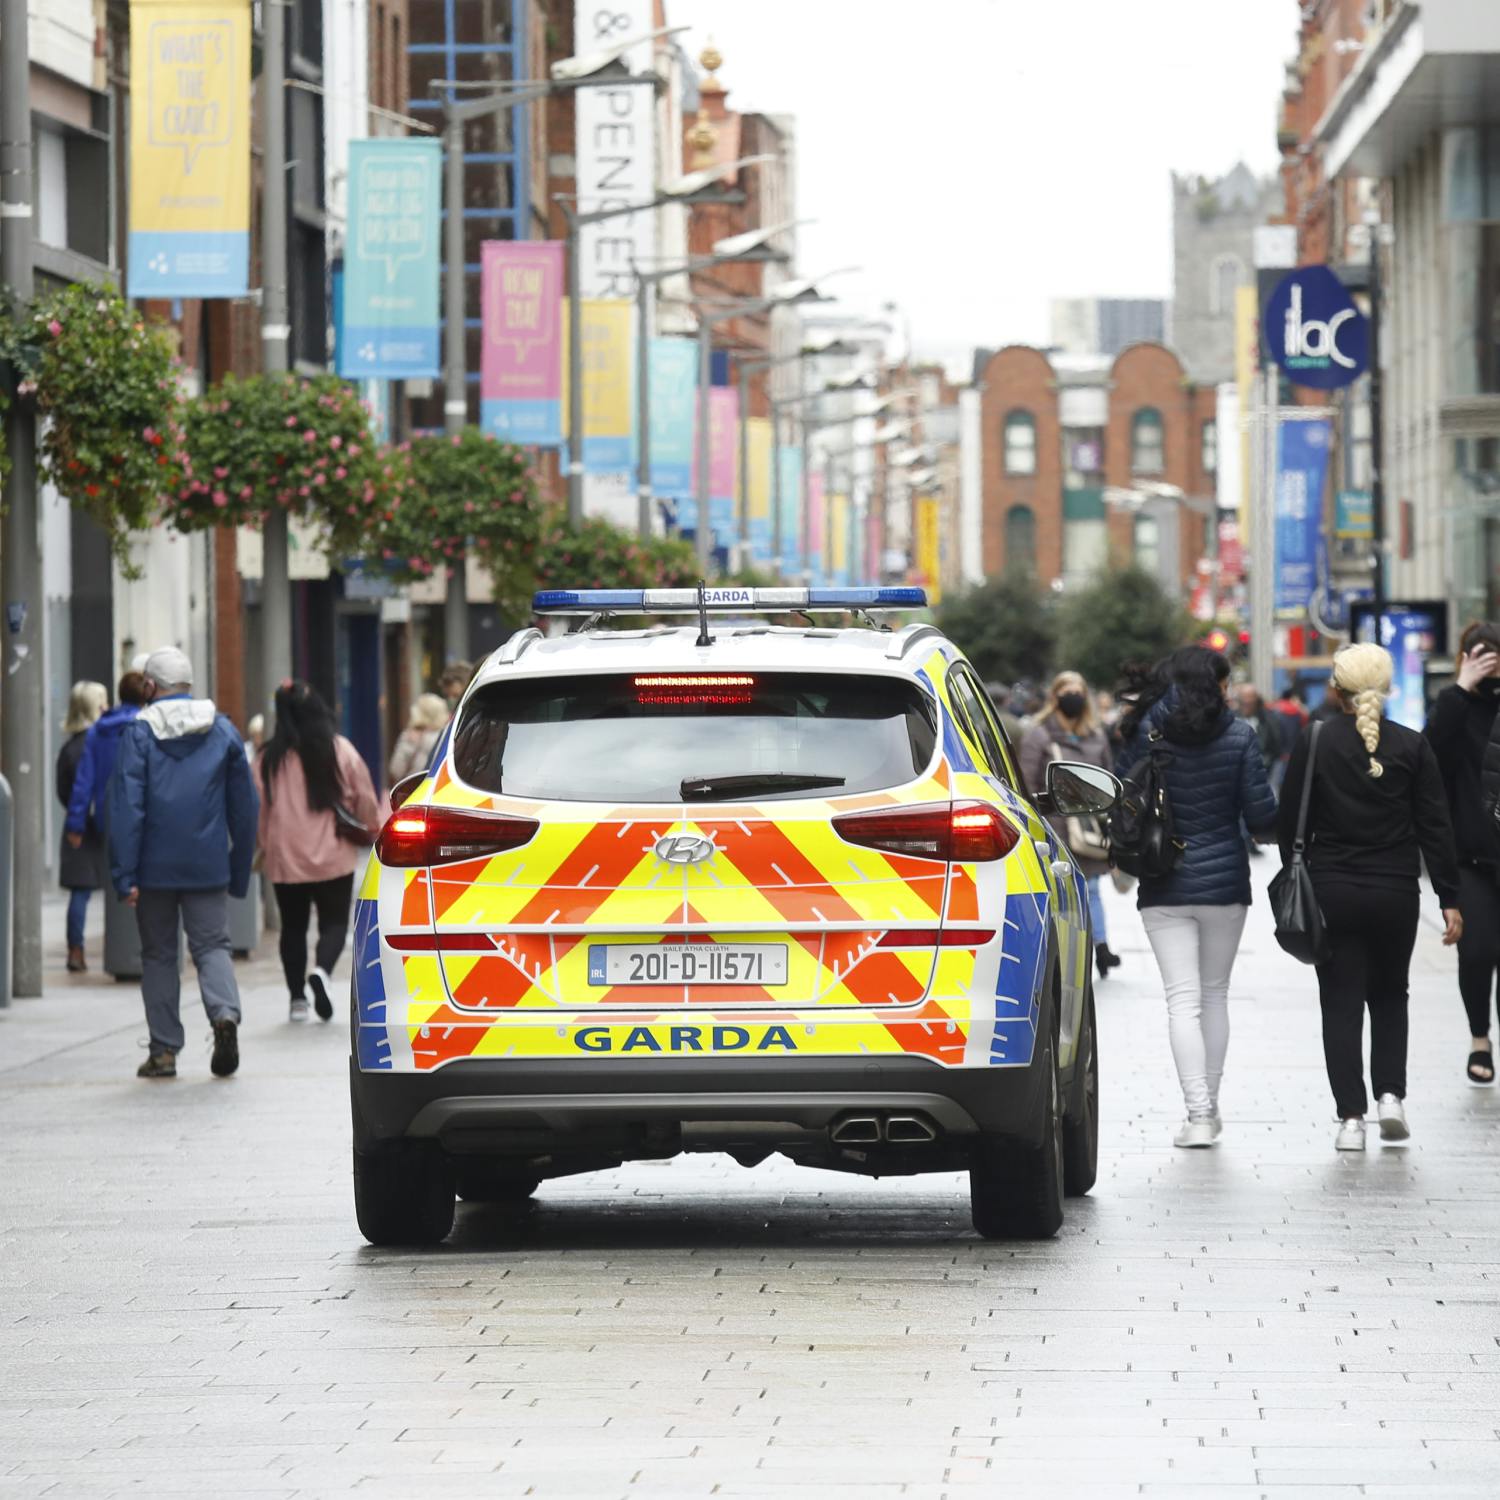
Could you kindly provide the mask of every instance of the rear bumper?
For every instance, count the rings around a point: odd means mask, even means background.
[[[351,1059],[350,1081],[355,1146],[364,1149],[402,1138],[436,1139],[451,1151],[495,1149],[512,1137],[518,1145],[628,1130],[650,1138],[664,1133],[712,1137],[717,1129],[733,1135],[733,1126],[756,1125],[768,1136],[822,1133],[847,1114],[916,1115],[930,1120],[948,1137],[992,1136],[1034,1142],[1042,1104],[1040,1067],[952,1068],[918,1056],[894,1058],[778,1058],[759,1065],[724,1059],[672,1059],[653,1062],[477,1059],[455,1063],[426,1074],[361,1071]]]

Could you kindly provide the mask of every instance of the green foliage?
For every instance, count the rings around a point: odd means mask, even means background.
[[[368,413],[352,386],[332,375],[278,375],[230,376],[186,408],[184,474],[168,508],[168,519],[182,532],[224,525],[260,526],[276,511],[318,523],[332,557],[365,552],[371,527],[396,510],[413,483],[408,463],[375,444]]]
[[[473,426],[456,435],[422,435],[399,447],[392,459],[410,478],[393,502],[375,513],[361,553],[406,581],[429,576],[439,567],[455,563],[470,551],[477,555],[495,581],[497,594],[508,597],[529,585],[531,559],[541,532],[541,505],[524,451],[496,440]]]
[[[1165,592],[1154,575],[1138,567],[1101,572],[1085,589],[1068,594],[1058,615],[1058,659],[1060,666],[1080,671],[1093,686],[1113,690],[1128,662],[1150,662],[1192,639],[1194,624],[1184,609]]]
[[[937,626],[965,652],[984,681],[1009,683],[1023,679],[1040,680],[1050,672],[1055,640],[1054,614],[1032,575],[1016,570],[944,599],[936,614]]]
[[[23,317],[8,316],[0,333],[0,346],[21,374],[16,395],[34,400],[40,418],[39,453],[41,477],[106,530],[117,558],[127,567],[129,534],[150,528],[181,481],[184,457],[180,441],[180,396],[170,338],[164,329],[148,324],[114,289],[76,282],[38,298]]]

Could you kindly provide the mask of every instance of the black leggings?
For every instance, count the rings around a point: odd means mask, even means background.
[[[1329,956],[1317,969],[1322,1010],[1325,1063],[1340,1118],[1363,1117],[1368,1107],[1363,1065],[1363,1018],[1368,1006],[1371,1025],[1371,1081],[1376,1097],[1389,1093],[1405,1098],[1408,1031],[1408,974],[1419,922],[1419,892],[1414,882],[1409,889],[1385,889],[1319,881],[1316,888],[1329,939]]]
[[[274,884],[281,923],[280,954],[291,998],[304,998],[307,969],[307,938],[312,909],[316,906],[318,918],[318,935],[315,953],[316,964],[326,975],[331,973],[345,945],[352,897],[353,878],[352,874],[320,882]]]
[[[1500,962],[1500,872],[1465,866],[1460,869],[1460,907],[1464,921],[1463,935],[1458,944],[1459,988],[1468,1017],[1471,1037],[1484,1037],[1489,1034],[1491,1003]]]

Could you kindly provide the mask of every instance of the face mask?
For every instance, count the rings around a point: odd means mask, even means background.
[[[1080,692],[1073,691],[1060,694],[1057,700],[1057,707],[1063,716],[1071,720],[1076,720],[1082,717],[1087,707],[1087,700],[1086,695]]]

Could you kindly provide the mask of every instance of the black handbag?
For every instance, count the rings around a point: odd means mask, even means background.
[[[333,809],[335,833],[339,839],[360,848],[369,848],[376,842],[377,831],[369,828],[341,801],[335,801]]]
[[[1301,962],[1314,965],[1323,961],[1327,952],[1326,928],[1306,860],[1306,833],[1311,791],[1314,777],[1318,738],[1323,727],[1322,722],[1314,722],[1303,783],[1295,838],[1290,860],[1270,883],[1268,895],[1275,923],[1275,937],[1282,949]]]

